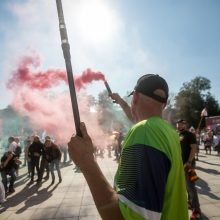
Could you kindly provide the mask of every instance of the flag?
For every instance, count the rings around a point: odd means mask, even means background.
[[[208,115],[207,108],[205,107],[201,112],[201,117],[207,117]]]

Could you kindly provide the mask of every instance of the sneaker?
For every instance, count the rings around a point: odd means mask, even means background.
[[[196,219],[200,219],[201,217],[201,212],[195,211],[193,211],[190,217],[191,220]]]

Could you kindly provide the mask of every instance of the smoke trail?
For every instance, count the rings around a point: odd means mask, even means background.
[[[34,89],[43,90],[41,89],[51,88],[58,85],[61,82],[59,81],[63,81],[67,82],[67,79],[65,71],[58,69],[50,69],[44,72],[42,71],[33,71],[40,67],[41,63],[40,58],[37,54],[33,54],[32,56],[26,56],[22,57],[19,64],[17,68],[13,73],[13,74],[12,78],[8,81],[7,86],[8,89],[13,89],[14,87],[18,87],[25,86]]]
[[[41,60],[39,56],[33,53],[31,56],[26,56],[22,57],[11,78],[7,84],[7,88],[11,90],[13,94],[13,97],[11,105],[18,113],[29,118],[33,131],[43,130],[50,134],[54,135],[58,140],[59,143],[67,143],[72,135],[74,130],[74,125],[71,107],[71,103],[68,91],[60,93],[54,92],[52,96],[48,93],[62,82],[67,83],[66,71],[58,69],[51,69],[44,71],[39,70],[41,64]],[[98,117],[95,113],[91,113],[88,108],[89,102],[87,99],[87,95],[84,94],[83,98],[78,94],[80,96],[79,101],[79,107],[81,118],[88,126],[88,130],[93,138],[95,143],[98,145],[105,144],[106,137],[98,122]],[[105,80],[104,74],[100,72],[94,72],[88,68],[79,76],[75,78],[75,84],[77,91],[86,87],[87,84],[95,80]]]
[[[92,82],[92,81],[96,81],[100,80],[105,81],[105,77],[103,73],[99,72],[94,72],[90,69],[85,69],[87,70],[83,71],[82,75],[78,77],[75,78],[75,86],[77,91],[78,89],[78,92],[81,88],[85,88],[85,85]]]
[[[12,89],[15,87],[19,87],[24,86],[33,89],[41,90],[51,88],[59,85],[62,81],[66,83],[67,85],[67,76],[66,71],[59,69],[49,69],[46,71],[40,71],[36,70],[41,66],[40,58],[38,54],[32,54],[32,56],[26,56],[22,57],[19,64],[17,68],[13,73],[13,74],[12,78],[8,81],[7,86],[8,89]],[[91,81],[96,81],[100,80],[105,81],[105,78],[103,73],[99,72],[94,72],[90,69],[86,69],[80,76],[75,77],[75,87],[78,92],[81,89],[86,87],[86,84],[93,82]]]

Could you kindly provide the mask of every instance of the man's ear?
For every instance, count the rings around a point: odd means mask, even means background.
[[[137,104],[140,97],[139,93],[135,91],[134,90],[133,97],[133,104],[137,105],[135,104]]]

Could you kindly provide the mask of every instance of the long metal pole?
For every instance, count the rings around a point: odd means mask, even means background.
[[[59,21],[59,27],[61,39],[61,43],[64,57],[65,61],[67,74],[68,78],[70,94],[72,106],[73,113],[75,124],[76,134],[79,136],[83,136],[81,135],[80,126],[80,119],[76,94],[74,82],[72,68],[71,60],[70,47],[68,40],[67,32],[64,19],[62,4],[61,0],[56,0],[57,9]]]

